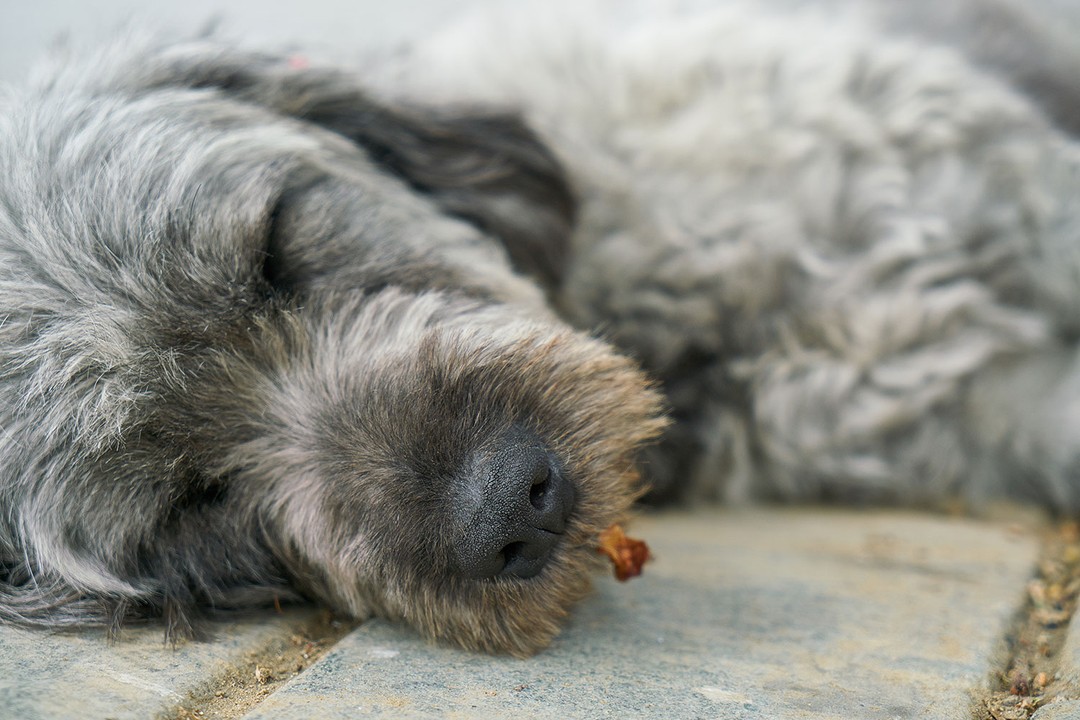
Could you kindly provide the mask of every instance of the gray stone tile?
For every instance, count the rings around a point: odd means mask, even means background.
[[[423,643],[406,629],[377,621],[363,625],[308,671],[271,696],[248,716],[250,720],[374,717],[616,717],[805,718],[971,718],[971,692],[983,688],[1001,645],[999,638],[1021,599],[1038,548],[1034,537],[997,525],[897,513],[853,513],[806,510],[667,515],[642,519],[632,533],[648,540],[656,557],[644,577],[624,585],[603,579],[596,595],[581,606],[567,629],[550,649],[527,661],[488,657]]]
[[[188,692],[200,689],[251,650],[261,647],[314,615],[312,610],[295,610],[279,616],[271,613],[251,615],[240,621],[212,624],[213,641],[182,643],[174,649],[164,645],[161,625],[126,629],[118,642],[108,643],[102,630],[73,634],[55,634],[0,626],[0,719],[36,720],[149,718],[184,699]]]
[[[1080,701],[1076,700],[1065,700],[1067,701],[1054,702],[1041,708],[1032,716],[1032,720],[1080,720]]]
[[[1065,641],[1059,653],[1056,679],[1067,697],[1080,697],[1080,619],[1074,615],[1067,632]],[[1042,708],[1033,716],[1033,720],[1063,720],[1067,717],[1071,720],[1080,720],[1080,700],[1071,700],[1052,703]]]

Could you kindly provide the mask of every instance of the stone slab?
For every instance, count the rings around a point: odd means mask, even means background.
[[[314,610],[298,609],[282,614],[260,613],[208,626],[213,635],[211,641],[181,643],[175,648],[164,645],[162,625],[125,629],[119,640],[109,643],[103,630],[59,634],[0,626],[0,718],[14,720],[118,720],[151,718],[184,700],[189,692],[197,692],[252,650],[256,650],[314,617]]]
[[[1037,710],[1031,720],[1080,720],[1080,700],[1064,700],[1066,701],[1053,702]]]
[[[605,579],[550,649],[527,661],[485,656],[427,644],[404,628],[373,620],[352,633],[316,664],[254,709],[248,720],[375,717],[510,717],[767,718],[771,720],[831,718],[913,718],[970,719],[973,693],[984,689],[1003,648],[1000,638],[1022,598],[1039,546],[1033,534],[1004,525],[892,512],[736,511],[643,517],[632,533],[648,540],[656,558],[643,577],[624,586]]]

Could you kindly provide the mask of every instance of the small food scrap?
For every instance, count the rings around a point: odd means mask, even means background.
[[[626,536],[620,525],[614,524],[599,535],[600,544],[598,551],[606,555],[612,561],[616,578],[620,581],[624,581],[641,574],[643,565],[652,558],[645,542]]]

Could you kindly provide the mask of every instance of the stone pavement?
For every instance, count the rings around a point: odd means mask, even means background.
[[[304,609],[286,616],[261,615],[233,623],[216,625],[214,641],[185,643],[174,649],[164,645],[161,626],[124,629],[120,641],[108,643],[103,630],[55,634],[0,626],[0,716],[3,720],[106,719],[149,718],[182,702],[190,693],[197,692],[243,658],[251,649],[261,649],[289,633],[295,624],[309,620],[314,611]]]
[[[427,644],[405,628],[378,621],[368,621],[338,642],[318,662],[237,708],[211,702],[234,691],[222,680],[239,666],[259,670],[259,655],[276,655],[312,623],[313,610],[261,615],[217,626],[217,641],[164,649],[159,627],[128,631],[121,642],[107,645],[100,632],[55,636],[0,627],[0,718],[172,718],[243,717],[253,720],[376,717],[447,717],[836,718],[974,718],[992,679],[1007,665],[1006,637],[1035,571],[1040,546],[1036,527],[905,513],[806,509],[672,513],[641,518],[632,533],[649,541],[655,557],[643,577],[625,584],[601,577],[596,594],[581,605],[555,645],[531,660],[494,658]],[[1062,648],[1059,676],[1080,688],[1080,632],[1075,627]],[[1080,717],[1080,705],[1066,699],[1038,710],[1037,720]]]

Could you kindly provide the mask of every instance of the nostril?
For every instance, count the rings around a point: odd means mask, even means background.
[[[504,568],[512,564],[520,558],[521,558],[526,545],[524,542],[514,542],[505,546],[501,552],[504,560],[503,568]]]
[[[545,504],[545,498],[551,488],[552,472],[550,466],[545,465],[534,474],[532,485],[529,492],[529,499],[532,506],[539,511],[543,511]]]
[[[530,578],[539,574],[543,569],[558,539],[557,535],[541,531],[536,533],[530,540],[513,542],[503,547],[501,554],[503,562],[499,575],[522,578]]]
[[[528,493],[530,514],[527,520],[530,526],[550,533],[558,534],[564,532],[575,502],[575,492],[573,484],[554,465],[545,465],[543,472],[535,475]]]

